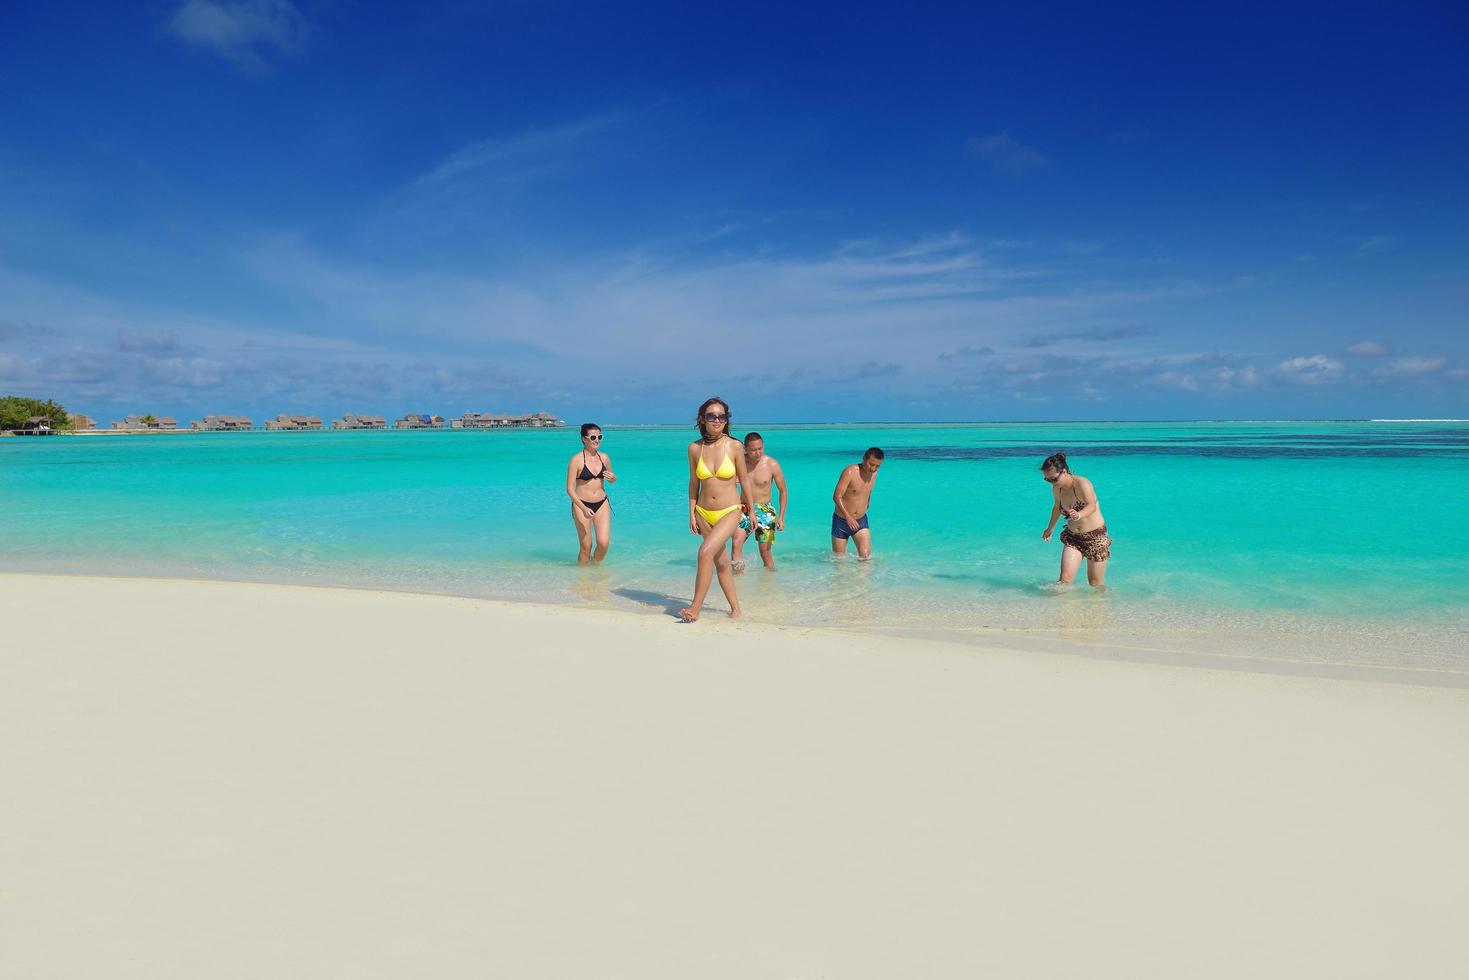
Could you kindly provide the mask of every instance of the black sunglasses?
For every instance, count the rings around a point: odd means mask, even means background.
[[[727,413],[706,412],[703,416],[704,421],[709,422],[728,422],[729,416]]]
[[[1043,480],[1048,483],[1056,483],[1059,479],[1059,475],[1052,477],[1043,476]]]

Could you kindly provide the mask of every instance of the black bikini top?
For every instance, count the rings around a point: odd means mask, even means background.
[[[596,479],[601,479],[606,470],[605,463],[602,470],[595,474],[590,471],[586,463],[586,454],[583,450],[583,465],[577,479],[583,481],[588,481]]]

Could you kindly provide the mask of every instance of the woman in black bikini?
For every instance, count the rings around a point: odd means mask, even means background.
[[[605,558],[611,542],[610,525],[611,509],[605,486],[617,480],[608,457],[599,450],[603,436],[600,427],[592,423],[581,425],[582,450],[570,458],[567,471],[566,491],[571,500],[573,517],[579,541],[578,563],[600,562]]]

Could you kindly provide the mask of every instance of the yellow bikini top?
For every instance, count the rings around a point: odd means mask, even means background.
[[[726,449],[724,459],[716,470],[711,473],[704,461],[701,449],[695,472],[696,477],[701,481],[715,478],[727,480],[736,476],[736,469]]]

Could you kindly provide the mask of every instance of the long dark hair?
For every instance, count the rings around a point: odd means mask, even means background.
[[[1054,470],[1059,473],[1064,472],[1070,472],[1067,462],[1066,456],[1064,452],[1056,452],[1045,459],[1039,468],[1043,471],[1049,469]]]
[[[696,426],[699,430],[704,441],[708,443],[709,439],[703,416],[711,405],[719,404],[730,417],[725,424],[725,435],[728,436],[732,425],[732,412],[727,402],[718,397],[712,397],[705,400],[700,406],[696,415]]]

